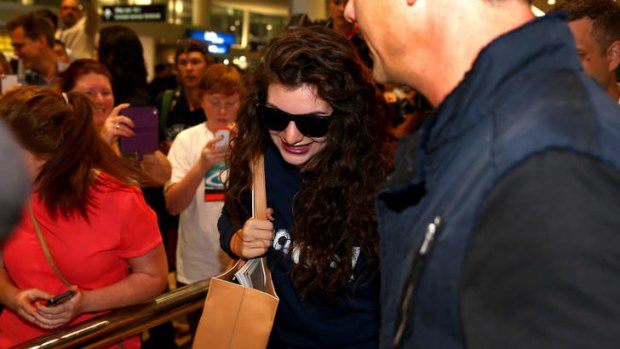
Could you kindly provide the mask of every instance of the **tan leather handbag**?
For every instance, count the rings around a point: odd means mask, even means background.
[[[250,287],[246,287],[232,281],[238,271],[242,268],[246,261],[240,260],[231,268],[222,274],[211,279],[201,318],[194,338],[193,349],[200,349],[206,348],[213,349],[233,348],[246,349],[263,349],[267,346],[274,320],[279,300],[274,288],[269,269],[267,265],[266,257],[262,257],[262,263],[257,264],[261,269],[259,274],[265,278],[264,291]],[[253,217],[260,219],[266,219],[266,201],[264,167],[264,159],[261,155],[253,164],[254,181],[253,192]]]

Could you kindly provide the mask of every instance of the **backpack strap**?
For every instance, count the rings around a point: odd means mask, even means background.
[[[171,102],[173,97],[174,91],[173,89],[169,89],[164,91],[160,112],[160,129],[163,133],[165,129],[167,124],[168,116]]]

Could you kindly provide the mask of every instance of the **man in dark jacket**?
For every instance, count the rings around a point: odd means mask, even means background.
[[[562,17],[554,15],[534,20],[527,0],[350,0],[344,12],[349,19],[358,21],[374,60],[375,79],[408,85],[425,95],[437,109],[419,133],[401,144],[396,169],[379,194],[377,205],[381,238],[382,312],[381,347],[445,349],[460,348],[617,348],[620,341],[620,252],[620,107],[581,70],[570,31]]]

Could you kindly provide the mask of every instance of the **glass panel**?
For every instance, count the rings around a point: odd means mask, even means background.
[[[272,38],[285,28],[285,27],[289,18],[282,16],[267,15],[255,13],[250,13],[250,26],[249,41],[252,47],[257,47],[267,43]]]
[[[241,44],[242,31],[243,11],[216,5],[213,5],[211,15],[211,29],[214,31],[235,34],[237,44]]]

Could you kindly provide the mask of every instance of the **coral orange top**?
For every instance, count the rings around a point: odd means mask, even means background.
[[[59,213],[55,218],[51,217],[36,193],[31,195],[33,211],[58,268],[69,282],[84,290],[92,290],[116,283],[129,275],[127,259],[143,256],[161,243],[161,236],[158,228],[156,215],[146,203],[140,189],[120,183],[109,175],[101,172],[89,191],[93,204],[89,209],[89,222],[77,213],[66,217]],[[3,262],[8,273],[15,285],[20,289],[37,288],[56,295],[66,291],[66,287],[52,269],[43,252],[27,209],[25,209],[22,220],[15,229],[3,248]],[[0,317],[0,348],[5,348],[51,332],[37,327],[23,320],[12,310],[5,308]],[[140,342],[138,336],[128,339],[124,344],[126,348],[140,348]],[[90,319],[97,314],[82,314],[71,322],[68,326]]]

